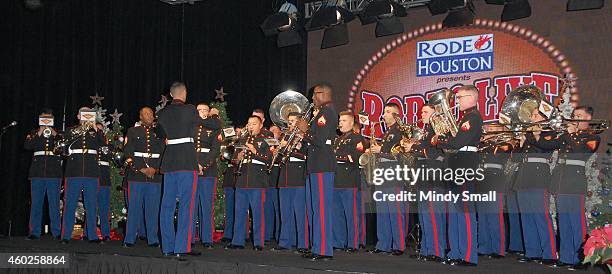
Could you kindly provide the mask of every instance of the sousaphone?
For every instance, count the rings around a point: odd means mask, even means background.
[[[269,109],[269,113],[272,121],[275,125],[284,130],[288,127],[288,115],[293,112],[302,113],[309,106],[309,102],[307,98],[302,94],[296,91],[288,90],[277,95],[272,101]]]

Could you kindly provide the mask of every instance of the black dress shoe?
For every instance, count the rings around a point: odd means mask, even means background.
[[[95,240],[90,240],[87,242],[97,244],[101,243],[101,240],[99,239],[93,239]]]
[[[160,246],[159,243],[154,243],[152,244],[148,244],[149,247],[155,247],[156,248]]]
[[[290,249],[278,246],[278,247],[271,248],[270,251],[277,252],[285,252],[290,250]]]
[[[126,248],[130,248],[134,246],[134,244],[132,243],[124,243],[123,242],[122,247]]]
[[[467,261],[461,260],[460,259],[457,265],[460,266],[477,266],[477,264],[476,263],[472,263]]]
[[[458,265],[461,261],[462,260],[456,259],[448,259],[442,263],[449,265],[454,266]]]
[[[300,254],[307,254],[311,252],[308,249],[304,248],[298,248],[295,252],[295,253]]]
[[[488,257],[490,259],[500,259],[506,257],[495,253],[492,254],[489,254]]]
[[[213,249],[213,247],[214,247],[212,243],[203,243],[203,247],[207,249]]]
[[[557,262],[551,265],[548,265],[553,268],[557,268],[568,267],[572,265],[561,262],[557,261]]]
[[[381,254],[381,253],[385,254],[389,253],[389,252],[375,248],[376,249],[372,249],[368,251],[369,253],[374,254]]]
[[[27,240],[39,240],[40,238],[40,236],[33,235],[29,235],[29,236],[24,239]]]
[[[543,265],[552,266],[556,264],[557,262],[556,260],[550,259],[544,259],[539,262],[539,263]]]
[[[575,265],[570,265],[568,268],[568,270],[574,271],[577,270],[585,270],[587,267],[587,265],[581,264],[573,264]]]
[[[345,249],[343,248],[338,248],[334,247],[333,250],[334,251],[340,252],[341,251],[345,251]]]
[[[396,256],[400,256],[404,254],[404,251],[398,250],[393,250],[391,253],[391,255]]]
[[[228,245],[224,248],[227,249],[244,249],[244,246],[235,245],[231,244]]]
[[[428,260],[434,262],[438,263],[442,263],[446,260],[445,259],[440,257],[434,256],[433,257],[431,260]]]
[[[518,259],[517,260],[517,261],[522,263],[529,262],[538,262],[542,259],[541,258],[533,257],[522,257]]]
[[[199,251],[192,250],[191,252],[185,253],[181,253],[177,255],[184,256],[200,256],[203,254]]]
[[[69,243],[69,239],[63,239],[59,242],[62,244],[68,244]]]
[[[328,261],[333,260],[333,256],[316,255],[314,255],[309,259],[314,262],[315,261]]]
[[[359,250],[355,248],[347,248],[345,251],[348,253],[355,253],[359,252]]]
[[[221,243],[231,243],[232,239],[228,238],[222,238],[221,241]]]
[[[261,246],[254,246],[253,250],[254,249],[256,251],[263,251],[263,247]]]
[[[145,236],[138,236],[138,240],[139,239],[143,241],[146,241],[147,239],[147,237]]]
[[[169,252],[167,253],[163,253],[163,256],[166,257],[173,257],[177,256],[172,252]]]
[[[306,253],[302,254],[302,258],[308,259],[312,259],[313,257],[317,256],[316,254],[312,253],[308,252],[310,253]]]

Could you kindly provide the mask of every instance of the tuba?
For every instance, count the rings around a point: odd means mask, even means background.
[[[430,123],[434,131],[438,135],[446,135],[449,133],[454,137],[457,135],[458,129],[454,115],[451,113],[450,100],[452,95],[452,91],[448,89],[444,89],[434,93],[429,99],[429,103],[434,106],[435,113],[430,117]]]
[[[399,143],[394,145],[391,150],[392,155],[401,163],[408,166],[413,166],[416,162],[416,157],[411,152],[407,151],[401,146],[401,142],[414,142],[422,140],[425,136],[425,132],[415,124],[404,124],[396,113],[394,117],[397,123],[402,134],[402,141]]]
[[[314,117],[313,113],[314,109],[314,104],[309,102],[307,98],[299,92],[288,90],[277,95],[273,100],[270,106],[269,111],[271,119],[276,126],[286,131],[288,128],[288,117],[290,113],[295,112],[300,113],[300,118],[306,120],[310,123]],[[287,131],[282,140],[286,141],[287,145],[282,147],[278,147],[274,152],[271,162],[266,170],[270,174],[276,163],[285,164],[296,147],[301,142],[302,138],[298,128],[294,127],[291,131]]]

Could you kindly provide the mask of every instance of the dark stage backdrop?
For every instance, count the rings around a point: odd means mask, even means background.
[[[36,10],[26,9],[21,0],[11,0],[0,3],[0,61],[0,101],[2,105],[0,124],[4,125],[14,120],[19,122],[18,126],[9,130],[4,137],[0,157],[0,234],[7,234],[9,220],[12,221],[13,234],[27,233],[30,187],[26,177],[31,155],[22,149],[25,135],[35,126],[37,114],[45,106],[53,108],[56,116],[56,123],[60,125],[65,102],[67,126],[76,123],[75,113],[80,106],[93,104],[89,96],[97,92],[104,97],[103,105],[110,113],[116,108],[125,115],[120,118],[124,126],[132,125],[137,119],[139,108],[146,105],[154,107],[174,80],[186,81],[189,92],[188,101],[193,103],[214,100],[214,90],[222,86],[229,94],[226,98],[231,119],[237,124],[242,125],[253,108],[268,109],[269,103],[276,94],[287,89],[304,91],[306,86],[306,61],[305,46],[296,46],[280,49],[276,45],[276,39],[264,38],[258,27],[273,10],[273,0],[246,1],[208,0],[185,5],[172,6],[155,0],[115,0],[93,1],[65,0],[43,1],[46,6]]]

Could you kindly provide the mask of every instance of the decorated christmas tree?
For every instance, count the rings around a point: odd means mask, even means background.
[[[217,161],[218,176],[218,180],[215,201],[214,215],[215,227],[217,229],[223,229],[225,217],[225,210],[224,195],[222,183],[224,179],[224,172],[227,166],[226,162],[222,160]],[[229,118],[227,112],[227,103],[221,99],[221,102],[212,102],[210,105],[211,108],[215,108],[219,110],[219,118],[221,119],[223,128],[232,127],[232,122]]]

